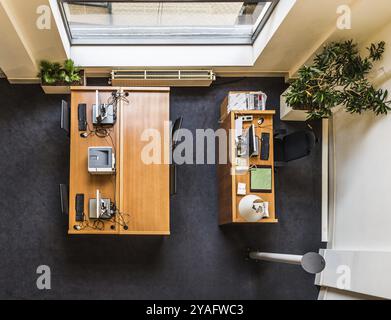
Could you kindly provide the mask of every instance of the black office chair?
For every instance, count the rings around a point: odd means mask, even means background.
[[[171,195],[175,195],[177,191],[177,167],[173,158],[174,151],[176,147],[179,142],[179,131],[182,127],[183,117],[180,117],[176,119],[172,128],[171,139],[171,152],[172,162],[170,166],[170,193]]]
[[[62,213],[66,215],[69,215],[69,193],[68,186],[64,184],[60,184],[59,187],[60,191],[60,195],[61,209]]]
[[[313,148],[318,141],[317,137],[310,126],[309,129],[295,132],[287,135],[285,130],[281,130],[274,135],[274,160],[276,166],[281,166],[288,162],[306,157],[310,154]]]
[[[65,132],[66,131],[68,137],[70,134],[70,114],[71,112],[70,107],[69,107],[67,102],[63,100],[62,99],[61,108],[61,130],[62,128]]]

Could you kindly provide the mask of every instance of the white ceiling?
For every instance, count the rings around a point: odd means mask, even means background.
[[[391,0],[298,0],[296,4],[257,61],[255,67],[263,71],[280,71],[293,73],[304,63],[313,56],[314,51],[318,50],[325,42],[346,39],[353,39],[358,42],[363,42],[379,29],[391,22]],[[337,9],[341,5],[347,5],[351,8],[352,26],[352,30],[339,30],[336,23],[338,18]]]
[[[7,50],[0,51],[0,63],[9,78],[22,79],[33,79],[36,75],[36,62],[42,59],[61,60],[66,59],[66,54],[70,51],[72,57],[77,56],[78,51],[87,49],[84,60],[74,58],[81,66],[111,70],[114,66],[139,67],[170,68],[174,66],[178,68],[212,68],[220,75],[256,75],[283,74],[292,76],[302,64],[309,62],[316,51],[326,42],[352,38],[363,45],[383,28],[391,23],[391,0],[281,0],[276,12],[285,6],[289,7],[281,18],[276,15],[270,19],[270,25],[275,25],[277,30],[269,33],[271,38],[264,39],[265,48],[257,50],[250,46],[181,46],[130,47],[101,48],[98,52],[90,47],[75,47],[69,50],[63,25],[59,18],[59,13],[54,15],[57,25],[53,20],[51,30],[38,30],[35,25],[37,16],[36,9],[39,3],[53,4],[54,9],[56,5],[56,0],[31,0],[27,2],[23,0],[2,0],[0,7],[4,9],[4,18],[0,20],[1,43]],[[335,26],[338,17],[337,8],[341,5],[349,5],[352,12],[352,30],[340,30]],[[383,39],[391,45],[390,35]],[[115,65],[110,61],[110,57],[115,57]],[[105,53],[111,48],[113,53]],[[8,23],[9,29],[4,28]],[[4,45],[7,38],[9,43]]]
[[[324,43],[338,40],[349,39],[353,39],[359,43],[363,43],[379,30],[383,28],[389,23],[391,23],[391,0],[298,0],[261,54],[258,57],[253,67],[247,68],[230,68],[234,72],[241,72],[246,71],[258,74],[285,74],[294,75],[298,68],[311,60],[315,52],[321,48]],[[338,18],[337,8],[342,5],[347,5],[351,8],[352,26],[352,30],[339,30],[336,23]],[[387,42],[388,39],[383,39]]]

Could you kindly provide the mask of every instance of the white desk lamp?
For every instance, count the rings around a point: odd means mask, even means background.
[[[248,222],[256,222],[263,218],[265,215],[265,210],[263,205],[262,204],[263,200],[259,197],[255,195],[248,195],[241,199],[239,203],[239,214]]]

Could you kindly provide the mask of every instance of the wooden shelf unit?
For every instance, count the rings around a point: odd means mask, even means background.
[[[252,194],[257,195],[269,203],[269,218],[262,219],[254,223],[277,223],[275,208],[275,194],[274,171],[274,156],[273,133],[273,117],[276,111],[270,110],[263,111],[253,110],[249,111],[232,111],[221,121],[221,128],[227,131],[227,136],[230,137],[227,145],[229,154],[231,154],[231,160],[226,164],[218,164],[219,195],[219,225],[238,223],[249,223],[242,218],[239,214],[238,209],[239,202],[245,196],[237,195],[237,186],[239,182],[246,183],[246,191],[247,195]],[[230,174],[235,173],[236,153],[235,134],[228,135],[230,131],[234,133],[235,127],[235,119],[242,115],[252,115],[254,118],[252,122],[243,122],[243,129],[246,130],[251,124],[255,125],[256,134],[259,138],[263,132],[270,133],[270,142],[269,159],[266,161],[261,160],[260,156],[249,158],[249,165],[272,166],[272,192],[268,193],[250,192],[250,176],[249,172],[242,175]],[[259,126],[258,123],[259,118],[264,118],[263,124]]]

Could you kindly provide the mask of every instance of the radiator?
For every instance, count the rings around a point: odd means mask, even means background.
[[[124,87],[129,86],[171,86],[176,87],[199,86],[210,86],[216,77],[212,70],[112,70],[112,86],[122,86]]]

